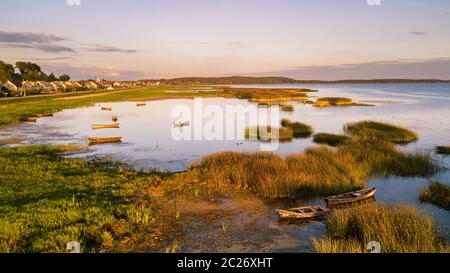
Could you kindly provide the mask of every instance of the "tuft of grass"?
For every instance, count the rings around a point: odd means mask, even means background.
[[[437,182],[432,182],[427,186],[421,189],[420,196],[420,200],[423,202],[427,202],[432,203],[436,205],[445,209],[450,210],[450,186]]]
[[[288,101],[305,100],[308,96],[306,93],[302,92],[298,89],[280,89],[258,88],[224,88],[221,95],[227,98],[236,98],[250,100],[248,101],[259,103],[272,103]]]
[[[420,213],[415,209],[411,207],[396,207],[392,208],[384,206],[368,206],[347,210],[342,210],[334,211],[328,219],[326,223],[327,233],[327,238],[322,240],[314,240],[313,245],[316,252],[325,253],[356,253],[369,252],[366,248],[370,241],[375,241],[381,243],[381,253],[425,253],[446,252],[445,248],[442,246],[430,217],[424,214]]]
[[[265,142],[270,141],[276,140],[283,141],[291,141],[294,135],[294,131],[288,128],[277,128],[270,126],[259,126],[257,127],[249,127],[245,129],[245,138],[248,140],[257,140]]]
[[[192,165],[191,169],[185,176],[186,181],[196,181],[210,185],[216,188],[222,188],[230,185],[238,189],[246,189],[264,197],[281,198],[319,197],[361,189],[365,186],[365,182],[369,177],[377,175],[421,176],[428,176],[433,174],[438,170],[431,158],[424,155],[403,153],[397,150],[393,144],[379,141],[359,141],[344,144],[334,150],[324,146],[311,148],[302,154],[294,154],[283,157],[269,153],[246,153],[228,152],[209,155]]]
[[[293,136],[296,138],[307,138],[311,136],[314,132],[313,128],[309,125],[303,123],[297,122],[292,122],[291,120],[287,119],[283,119],[281,122],[282,127],[291,129],[293,132]]]
[[[325,133],[322,133],[314,135],[313,141],[316,143],[321,144],[327,144],[327,145],[335,147],[346,143],[352,140],[351,139],[351,138],[347,136],[343,135],[329,134]]]
[[[398,144],[407,144],[418,140],[418,135],[414,132],[406,128],[390,124],[372,121],[363,121],[359,122],[347,124],[344,128],[344,131],[349,135],[363,139],[369,139],[382,140],[392,142]]]
[[[281,111],[286,112],[293,112],[294,110],[294,106],[291,104],[280,104]]]
[[[450,153],[450,146],[437,146],[436,149],[437,153],[440,154],[449,155]]]

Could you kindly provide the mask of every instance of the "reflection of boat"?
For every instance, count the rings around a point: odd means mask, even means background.
[[[24,121],[29,122],[37,122],[38,117],[29,117]]]
[[[376,192],[376,188],[368,188],[370,189],[365,189],[358,191],[347,193],[329,197],[325,199],[327,205],[331,206],[335,206],[351,204],[357,202],[363,201],[370,198],[373,198]]]
[[[112,107],[101,107],[101,110],[104,111],[112,111]]]
[[[120,128],[120,124],[116,123],[114,124],[93,124],[92,127],[93,130],[101,129],[114,128]]]
[[[122,141],[122,137],[118,136],[114,136],[116,137],[88,137],[89,143],[90,145],[106,143],[111,143],[120,142]]]
[[[136,104],[137,106],[138,107],[146,106],[146,103],[138,103]]]
[[[190,125],[190,121],[187,121],[183,122],[174,122],[173,125],[174,128],[181,127],[179,128],[183,127],[188,126]]]
[[[278,214],[281,220],[282,219],[311,219],[323,217],[327,215],[330,211],[331,210],[324,206],[307,206],[309,207],[304,207],[296,208],[285,210],[278,210]]]
[[[118,117],[117,116],[113,116],[112,119],[113,122],[117,122],[118,121]]]

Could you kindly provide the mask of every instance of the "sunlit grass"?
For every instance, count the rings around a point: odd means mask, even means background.
[[[360,122],[352,123],[345,126],[344,130],[347,134],[358,138],[367,139],[372,139],[388,141],[399,144],[405,144],[417,141],[419,136],[414,132],[406,128],[394,125],[379,122],[371,121],[362,121]]]
[[[421,189],[420,198],[421,202],[427,202],[432,203],[445,209],[450,210],[450,186],[437,182],[432,182],[427,186]]]
[[[318,98],[314,104],[315,107],[322,107],[341,106],[371,106],[373,105],[352,102],[352,99],[340,97],[326,97],[322,98]]]
[[[283,141],[291,141],[294,135],[294,131],[288,128],[278,128],[270,126],[259,126],[257,127],[249,127],[245,129],[245,138],[248,140],[257,140],[265,142],[266,141],[272,141],[276,140]]]
[[[296,138],[306,138],[311,136],[314,132],[313,128],[309,125],[302,123],[298,122],[294,122],[288,119],[284,119],[280,122],[282,127],[291,129],[293,132],[293,136]]]
[[[424,214],[420,213],[415,209],[410,207],[397,207],[393,208],[382,206],[369,206],[345,210],[336,210],[327,220],[327,238],[322,240],[313,240],[314,250],[321,253],[354,253],[369,252],[366,248],[369,243],[373,241],[381,243],[381,253],[426,253],[443,252],[447,250],[442,246],[438,237],[432,221],[430,217]]]

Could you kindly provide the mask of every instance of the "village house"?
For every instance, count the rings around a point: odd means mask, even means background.
[[[92,81],[88,81],[90,82],[86,82],[84,83],[84,87],[85,87],[91,90],[98,89],[98,85],[94,82]]]
[[[14,92],[18,92],[18,91],[21,86],[17,86],[17,84],[10,81],[6,81],[2,86],[8,90]]]
[[[37,83],[42,91],[45,93],[56,93],[58,91],[58,87],[53,83],[49,82],[39,81]]]

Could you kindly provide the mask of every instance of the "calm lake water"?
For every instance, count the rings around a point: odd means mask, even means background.
[[[196,123],[191,118],[191,125],[181,129],[172,127],[172,123],[178,120],[171,115],[174,107],[185,106],[192,110],[194,106],[194,100],[162,100],[147,102],[147,106],[137,107],[135,102],[99,103],[93,107],[65,110],[56,114],[52,117],[39,119],[36,124],[26,123],[0,131],[0,139],[16,138],[23,144],[40,144],[44,143],[59,144],[87,144],[87,136],[106,136],[119,135],[123,137],[123,143],[93,146],[86,152],[73,156],[78,157],[107,156],[112,159],[126,162],[138,169],[145,170],[182,171],[193,161],[211,153],[223,151],[259,151],[260,143],[252,141],[219,141],[191,140],[175,141],[172,136],[174,129],[189,134]],[[316,132],[340,133],[346,123],[369,119],[401,125],[410,128],[418,133],[420,137],[419,142],[399,147],[407,151],[430,153],[446,170],[436,175],[433,179],[450,185],[450,157],[436,155],[433,148],[437,145],[450,145],[450,84],[375,84],[373,85],[276,85],[277,88],[309,88],[318,89],[319,93],[310,93],[311,98],[335,96],[350,98],[357,102],[374,104],[376,107],[349,107],[317,108],[297,102],[291,102],[296,107],[293,113],[282,112],[280,117],[311,124]],[[449,240],[450,216],[448,212],[433,205],[421,204],[418,200],[420,188],[428,183],[430,179],[388,177],[369,180],[368,186],[378,188],[377,201],[389,204],[409,204],[426,211],[435,219],[438,228]],[[273,245],[264,249],[268,251],[308,251],[311,247],[310,236],[321,237],[324,233],[324,224],[315,222],[299,226],[281,226],[284,235],[278,239],[273,238]],[[302,152],[308,147],[315,145],[310,138],[280,144],[276,152],[283,155]],[[203,107],[214,106],[224,109],[229,105],[250,105],[246,100],[213,98],[203,100]],[[90,126],[94,123],[111,123],[112,114],[119,117],[120,129],[112,129],[93,131]],[[267,201],[268,208],[280,207],[284,204]],[[112,112],[100,111],[100,105],[112,107]],[[243,128],[236,128],[237,136],[243,137]],[[255,85],[246,87],[261,87],[274,88],[273,85]],[[272,212],[269,221],[276,223],[276,215]],[[306,202],[299,201],[295,204],[302,204]],[[294,204],[285,204],[286,208]]]

